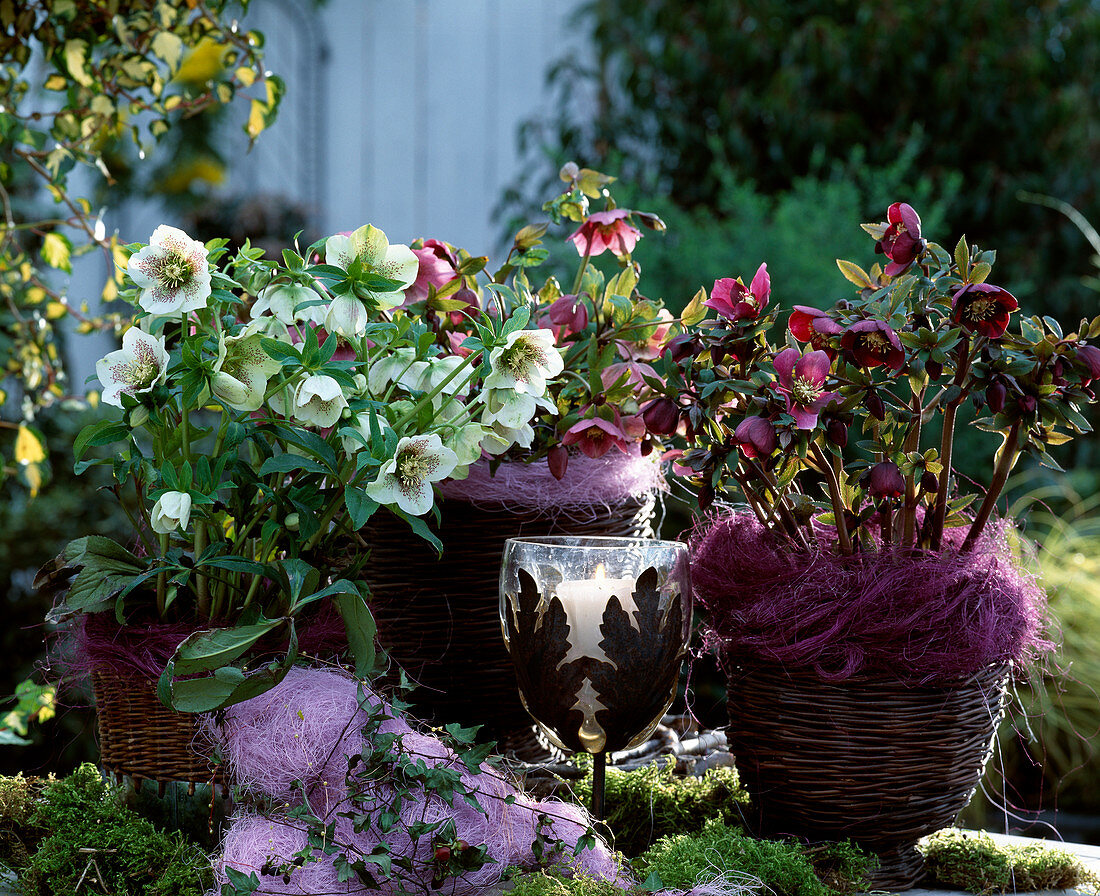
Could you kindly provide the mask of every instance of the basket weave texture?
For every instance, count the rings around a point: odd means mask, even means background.
[[[145,778],[162,784],[170,781],[226,785],[220,769],[212,763],[209,745],[204,743],[199,732],[197,716],[168,709],[158,699],[155,682],[137,675],[121,676],[110,672],[92,671],[92,683],[96,703],[101,763],[104,770],[118,778],[129,775],[137,786]]]
[[[730,678],[727,702],[730,717],[729,740],[741,781],[752,796],[756,831],[766,835],[789,834],[819,840],[851,839],[879,856],[881,866],[872,879],[874,889],[903,890],[914,886],[923,875],[923,859],[915,847],[919,838],[952,824],[971,797],[992,751],[994,734],[1003,711],[1008,667],[994,664],[969,677],[927,687],[909,687],[886,675],[868,673],[832,683],[812,671],[765,667],[735,671]]]
[[[436,533],[444,545],[442,559],[410,534],[407,524],[385,513],[375,514],[362,534],[372,549],[364,574],[371,588],[371,604],[381,644],[418,685],[411,695],[415,714],[442,723],[483,726],[483,736],[497,740],[499,748],[533,760],[545,753],[536,743],[531,720],[520,700],[514,669],[501,634],[498,587],[501,560],[506,539],[521,536],[557,535],[651,537],[656,501],[652,494],[622,501],[612,507],[592,506],[558,514],[474,505],[451,498],[441,501],[442,524]]]

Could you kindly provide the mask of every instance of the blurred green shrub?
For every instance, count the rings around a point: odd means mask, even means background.
[[[592,35],[595,59],[580,54],[560,61],[550,75],[557,94],[553,118],[529,123],[522,135],[525,150],[616,172],[686,209],[728,209],[730,183],[751,183],[759,195],[799,194],[801,180],[862,146],[869,170],[888,169],[916,144],[905,177],[890,200],[904,199],[925,212],[913,190],[925,178],[946,204],[947,229],[966,232],[971,242],[1001,248],[1000,277],[1027,304],[1042,303],[1043,310],[1076,320],[1096,301],[1079,279],[1086,271],[1086,243],[1069,222],[1016,198],[1020,189],[1052,194],[1092,217],[1100,206],[1100,172],[1095,165],[1100,138],[1096,109],[1100,107],[1100,19],[1091,0],[965,0],[947,5],[930,0],[890,5],[816,0],[745,2],[741,0],[591,0],[579,13],[578,28]],[[750,222],[758,209],[743,203],[734,210]]]

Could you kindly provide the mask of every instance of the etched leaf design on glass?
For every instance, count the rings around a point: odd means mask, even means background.
[[[684,619],[680,596],[675,594],[668,608],[662,613],[657,571],[651,566],[638,578],[633,596],[637,608],[632,615],[626,612],[618,598],[611,598],[603,616],[601,646],[614,666],[595,662],[586,671],[605,708],[595,715],[607,735],[607,750],[612,751],[622,750],[637,737],[647,735],[666,710],[674,696],[684,652],[683,629]]]
[[[522,699],[529,713],[547,728],[556,733],[563,747],[572,751],[583,750],[576,733],[583,722],[583,714],[574,707],[585,676],[585,661],[578,660],[565,664],[561,664],[569,650],[569,627],[565,611],[558,597],[554,597],[540,614],[540,596],[537,584],[528,572],[520,568],[518,575],[520,588],[518,595],[508,595],[512,607],[506,618],[511,652]]]

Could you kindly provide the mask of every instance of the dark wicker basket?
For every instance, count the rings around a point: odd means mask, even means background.
[[[144,779],[156,781],[162,794],[168,782],[186,782],[193,793],[195,783],[205,783],[225,788],[225,781],[220,768],[212,762],[210,746],[202,742],[197,716],[168,709],[158,699],[155,682],[136,674],[123,677],[110,672],[92,672],[92,681],[96,704],[101,762],[103,770],[119,779],[130,776],[137,788]]]
[[[557,513],[481,507],[450,498],[441,502],[442,526],[436,533],[445,547],[440,560],[411,534],[407,524],[383,511],[374,516],[362,533],[372,552],[364,573],[371,589],[371,603],[381,644],[418,685],[412,695],[415,714],[442,723],[484,726],[483,735],[498,741],[500,749],[532,760],[547,755],[535,740],[531,719],[520,701],[513,667],[503,641],[499,616],[498,579],[505,540],[510,537],[559,534],[651,537],[656,501],[653,495],[624,501],[611,508],[601,506]]]
[[[993,738],[1004,706],[1008,668],[998,665],[944,686],[908,687],[885,675],[863,674],[841,682],[827,682],[811,671],[764,667],[735,673],[728,684],[729,742],[740,777],[753,800],[753,822],[761,835],[790,834],[816,840],[850,839],[878,855],[881,863],[871,882],[876,889],[901,890],[911,888],[923,875],[923,859],[914,846],[921,837],[952,824],[971,797],[992,751]]]

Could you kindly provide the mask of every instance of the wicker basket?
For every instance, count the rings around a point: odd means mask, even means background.
[[[741,780],[752,797],[756,829],[764,835],[791,834],[817,840],[851,839],[880,857],[881,866],[871,880],[875,889],[902,890],[912,887],[923,875],[923,860],[915,845],[919,838],[951,824],[970,799],[992,750],[993,739],[1004,705],[1008,668],[998,665],[943,686],[907,687],[887,676],[866,674],[840,682],[827,682],[811,671],[762,667],[731,676],[728,695],[730,745]]]
[[[381,644],[418,685],[411,696],[416,714],[443,724],[482,725],[484,736],[497,740],[500,749],[528,759],[544,758],[546,751],[536,741],[531,718],[521,704],[514,671],[500,631],[498,584],[504,542],[509,537],[559,534],[651,537],[657,499],[652,495],[624,501],[609,509],[602,506],[564,514],[479,507],[453,498],[441,501],[442,525],[437,534],[444,546],[442,560],[417,545],[406,523],[386,513],[376,513],[363,533],[372,550],[364,575],[372,589],[371,603]]]
[[[225,781],[220,768],[212,763],[210,746],[203,742],[198,726],[198,717],[166,708],[158,699],[155,682],[136,674],[125,677],[106,672],[92,672],[92,681],[96,704],[101,764],[104,770],[119,779],[130,776],[137,787],[145,779],[156,781],[162,794],[168,782],[187,782],[192,793],[197,782],[225,788]]]

